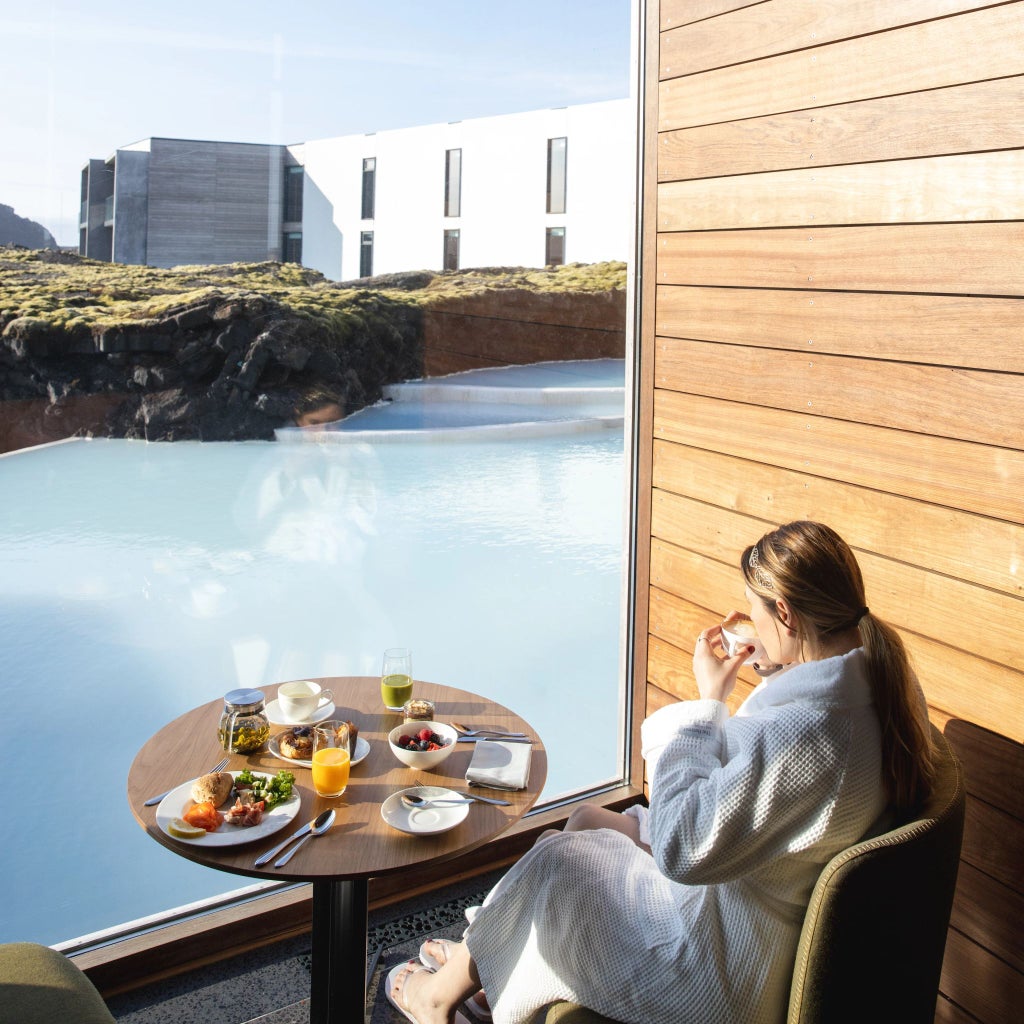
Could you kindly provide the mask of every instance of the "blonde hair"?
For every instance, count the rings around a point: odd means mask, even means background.
[[[881,726],[883,775],[890,800],[899,814],[913,813],[929,794],[935,773],[934,754],[927,712],[903,643],[896,630],[870,613],[865,601],[862,574],[853,552],[835,531],[819,522],[799,521],[780,526],[743,552],[741,566],[749,589],[760,597],[771,615],[777,617],[775,600],[782,597],[793,609],[807,635],[801,634],[801,642],[817,643],[859,626],[873,700]]]

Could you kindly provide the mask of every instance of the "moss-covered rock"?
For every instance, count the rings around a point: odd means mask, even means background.
[[[624,296],[625,265],[617,263],[542,269],[489,268],[443,273],[419,271],[339,283],[300,265],[273,262],[161,269],[99,262],[65,252],[0,246],[0,412],[36,400],[68,411],[82,395],[106,395],[110,401],[77,403],[83,408],[107,410],[103,422],[76,423],[73,415],[49,416],[63,431],[155,439],[193,438],[215,440],[273,437],[273,430],[318,402],[350,412],[378,398],[385,383],[424,376],[424,318],[434,310],[450,311],[474,296],[491,296],[486,308],[523,308],[524,298],[545,293],[607,303],[607,295]],[[601,311],[606,321],[620,314]]]

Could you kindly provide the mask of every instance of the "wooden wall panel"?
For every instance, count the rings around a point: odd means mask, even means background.
[[[1004,296],[1020,295],[1023,281],[1019,262],[1006,256],[1024,250],[1024,224],[1018,221],[1002,223],[930,224],[769,229],[740,231],[710,231],[661,234],[658,240],[658,283],[737,287],[800,288]]]
[[[736,402],[744,402],[867,424],[1001,446],[1017,438],[1024,420],[1024,391],[1014,375],[998,372],[804,352],[798,353],[659,337],[656,354],[657,387]]]
[[[874,224],[1009,220],[1024,217],[1024,204],[1018,184],[1024,172],[1024,151],[1016,150],[768,172],[662,183],[659,192],[659,229],[663,231],[694,231],[791,226],[797,224]]]
[[[662,131],[932,89],[1024,73],[1024,17],[1018,4],[1010,4],[777,56],[662,82],[659,92],[659,127]],[[950,62],[947,56],[957,48],[970,63]],[[823,4],[833,16],[843,3]],[[781,0],[772,3],[779,11],[788,5]]]
[[[755,173],[813,166],[825,166],[1011,148],[1024,145],[1024,78],[1018,77],[931,90],[918,94],[911,109],[902,95],[709,125],[663,133],[658,146],[658,177],[662,181]]]
[[[660,286],[657,294],[656,333],[663,336],[820,353],[837,353],[872,359],[899,359],[904,362],[975,368],[1018,373],[1024,371],[1024,311],[1016,299],[979,298],[967,295],[924,295],[687,286]]]
[[[990,5],[990,0],[876,0],[838,5],[824,4],[817,0],[791,0],[785,3],[766,2],[733,11],[722,17],[665,31],[662,39],[660,75],[665,79],[744,62],[919,22]]]
[[[654,370],[643,398],[654,412],[641,448],[649,486],[649,534],[641,537],[645,614],[636,627],[646,654],[646,709],[694,696],[691,648],[700,629],[744,601],[737,561],[741,549],[777,523],[805,517],[828,521],[853,544],[865,575],[869,605],[903,634],[935,720],[965,761],[970,793],[961,882],[950,930],[936,1021],[993,1024],[1010,1019],[1024,996],[1024,945],[1018,923],[1024,897],[1024,655],[1018,639],[1024,626],[1024,274],[1024,2],[783,0],[662,0],[648,47],[648,89],[656,91],[656,181],[645,178],[645,210],[654,192],[656,245],[643,270],[658,286],[642,314],[644,357]],[[758,681],[745,670],[731,707]]]

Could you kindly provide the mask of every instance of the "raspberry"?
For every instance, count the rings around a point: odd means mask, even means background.
[[[424,728],[417,734],[417,738],[422,741],[422,740],[431,741],[434,735],[431,730],[427,728]]]
[[[397,739],[397,745],[402,748],[407,748],[413,741],[411,736],[404,734]]]

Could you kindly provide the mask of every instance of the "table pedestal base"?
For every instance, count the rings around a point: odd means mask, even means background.
[[[364,1020],[366,1000],[366,964],[368,908],[368,881],[362,880],[317,881],[313,883],[312,926],[312,967],[310,1013],[310,1024],[355,1024]]]

